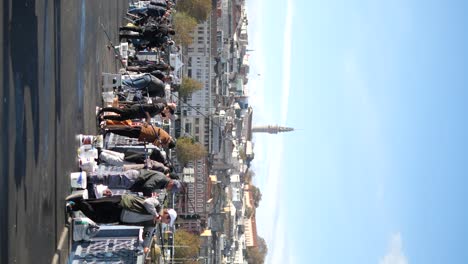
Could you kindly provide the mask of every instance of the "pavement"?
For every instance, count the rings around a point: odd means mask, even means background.
[[[128,5],[128,0],[75,0],[71,1],[49,0],[0,0],[0,49],[0,82],[3,86],[0,90],[1,111],[0,134],[1,145],[0,164],[0,263],[66,263],[70,242],[63,199],[70,193],[69,173],[77,170],[76,151],[78,144],[76,134],[96,134],[95,107],[101,104],[100,85],[100,72],[117,72],[119,66],[112,51],[107,50],[108,42],[103,27],[113,42],[117,43],[118,27],[124,23],[123,17]]]

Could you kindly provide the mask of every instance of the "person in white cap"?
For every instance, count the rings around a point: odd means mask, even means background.
[[[165,223],[172,227],[178,215],[174,209],[165,209],[161,211],[159,200],[155,197],[146,198],[128,194],[118,195],[94,199],[89,199],[85,200],[78,197],[68,200],[67,207],[73,211],[80,210],[89,218],[97,223],[116,223],[126,225],[135,225],[144,227],[144,239],[143,246],[147,248],[155,226],[158,223]]]
[[[130,194],[108,196],[97,199],[88,199],[86,200],[78,197],[68,200],[71,210],[75,211],[80,210],[88,217],[97,223],[109,223],[132,224],[145,226],[149,225],[152,226],[158,222],[162,222],[172,226],[177,216],[177,214],[174,209],[165,209],[160,213],[161,207],[158,199],[155,197],[146,198]]]
[[[172,227],[177,217],[177,212],[173,209],[164,209],[160,217],[160,222],[167,224]],[[153,235],[154,231],[154,226],[149,226],[144,228],[143,237],[144,235],[143,240],[144,253],[148,253],[149,251],[149,245],[151,241],[151,236]]]
[[[167,212],[170,218],[170,222],[168,223],[170,227],[171,226],[172,227],[173,226],[175,221],[177,217],[177,214],[175,210],[173,209],[167,209]]]

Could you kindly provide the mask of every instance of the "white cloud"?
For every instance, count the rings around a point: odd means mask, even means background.
[[[379,264],[408,264],[408,260],[404,254],[402,246],[402,240],[401,235],[398,231],[398,233],[392,235],[389,242],[388,252],[387,253],[379,262]]]
[[[343,58],[343,76],[346,84],[343,88],[343,95],[346,99],[349,109],[345,109],[347,115],[353,118],[353,124],[352,131],[357,133],[361,136],[353,140],[360,140],[365,144],[361,147],[373,155],[368,159],[371,159],[373,165],[368,168],[373,176],[377,186],[375,193],[377,206],[382,209],[385,197],[386,189],[385,180],[391,175],[392,169],[392,158],[389,151],[385,131],[382,127],[385,119],[385,110],[380,105],[376,104],[379,98],[374,95],[373,90],[376,90],[369,83],[369,76],[367,75],[362,62],[356,50],[350,48]]]
[[[284,44],[283,49],[283,73],[284,73],[282,81],[282,85],[283,89],[281,107],[281,121],[283,124],[286,123],[287,115],[288,111],[289,95],[291,76],[291,56],[292,50],[291,52],[292,46],[292,24],[293,14],[292,1],[287,1],[287,7],[285,23],[285,27],[283,39]]]
[[[263,138],[262,142],[271,144],[262,144],[264,156],[263,157],[263,162],[256,163],[257,167],[262,166],[258,171],[262,171],[262,175],[257,175],[255,179],[262,191],[262,199],[260,206],[257,210],[257,228],[260,236],[266,240],[268,247],[268,253],[265,263],[291,263],[290,258],[292,254],[289,253],[290,249],[290,242],[287,236],[287,213],[284,194],[284,188],[287,188],[285,177],[281,172],[283,166],[281,153],[283,153],[283,140],[282,136],[277,135],[275,136],[267,136],[268,139]],[[275,143],[270,143],[272,139]]]
[[[266,263],[291,263],[293,254],[291,252],[290,241],[287,236],[287,220],[285,199],[283,191],[287,186],[283,172],[283,135],[275,135],[273,136],[264,136],[256,138],[256,143],[254,164],[257,175],[255,184],[259,186],[262,192],[262,199],[261,204],[257,211],[257,216],[259,235],[263,237],[266,241],[269,249],[266,258]],[[282,86],[280,106],[281,115],[279,121],[281,125],[285,124],[287,120],[291,74],[292,21],[293,17],[292,6],[292,1],[288,1],[286,12],[284,33],[283,37],[282,72]],[[264,103],[262,101],[259,105],[255,105],[255,117],[256,123],[271,114],[262,112]],[[256,84],[263,84],[263,79],[252,82]],[[265,102],[269,104],[273,104],[276,102]],[[262,90],[256,93],[263,93],[263,85]],[[258,86],[254,86],[256,91]],[[264,67],[264,63],[260,66]]]

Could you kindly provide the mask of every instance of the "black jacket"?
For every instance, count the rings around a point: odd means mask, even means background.
[[[170,180],[162,173],[157,171],[149,170],[139,170],[140,174],[138,178],[136,179],[134,183],[130,188],[131,191],[136,192],[142,192],[144,196],[151,196],[155,190],[167,188],[166,187]]]

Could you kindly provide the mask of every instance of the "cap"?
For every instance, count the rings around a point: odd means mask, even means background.
[[[168,209],[167,211],[170,217],[170,221],[169,226],[171,226],[172,227],[177,217],[177,214],[175,210],[173,209]]]
[[[174,193],[179,192],[182,186],[179,180],[172,180],[173,184],[171,190]]]

